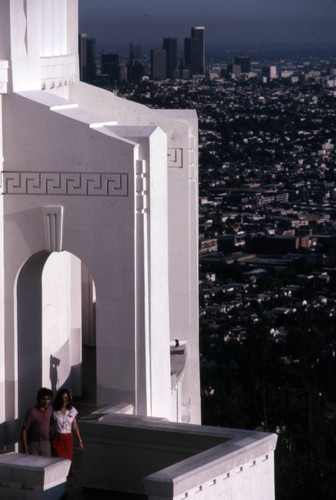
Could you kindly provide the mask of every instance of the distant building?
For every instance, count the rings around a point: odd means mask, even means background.
[[[205,28],[201,26],[197,26],[192,28],[191,37],[193,41],[193,51],[191,55],[192,57],[192,71],[194,75],[196,73],[201,74],[205,74]]]
[[[167,51],[162,49],[151,49],[151,75],[152,79],[157,80],[163,80],[167,78]]]
[[[119,67],[119,80],[122,81],[127,81],[128,77],[128,69],[126,64],[120,64]]]
[[[190,72],[191,77],[196,74],[205,74],[205,28],[200,26],[192,27],[191,34],[191,38],[185,38],[184,45],[184,50],[185,66]]]
[[[234,59],[234,65],[239,65],[241,68],[241,73],[249,73],[251,68],[250,59],[248,56],[236,56]]]
[[[87,80],[85,80],[89,82],[91,81],[95,78],[97,73],[96,54],[96,40],[93,38],[88,38],[87,41]]]
[[[241,66],[238,64],[231,64],[230,67],[229,71],[230,71],[233,77],[238,78],[240,77],[242,72],[241,71]]]
[[[79,56],[79,66],[80,80],[82,81],[86,81],[87,75],[87,35],[84,33],[80,33],[79,36],[79,42],[78,46]]]
[[[129,50],[129,61],[131,65],[135,64],[140,63],[142,62],[141,55],[141,45],[139,44],[130,43]]]
[[[130,43],[129,59],[129,63],[127,67],[127,79],[130,81],[140,81],[144,75],[144,67],[142,63],[141,48],[140,44]]]
[[[144,68],[143,64],[139,63],[134,63],[136,64],[129,64],[127,68],[127,79],[130,81],[140,81],[144,75]]]
[[[171,79],[175,79],[176,77],[177,65],[177,39],[175,38],[164,38],[163,41],[163,49],[166,50],[167,56],[167,62],[166,69],[167,77]]]
[[[268,80],[275,79],[277,76],[277,71],[276,66],[272,65],[270,66],[263,66],[262,69],[262,77],[267,79]]]
[[[218,246],[217,239],[215,238],[201,238],[199,243],[200,251],[200,255],[208,253],[217,252],[218,250]]]
[[[181,77],[183,80],[187,80],[190,79],[190,70],[188,69],[183,69],[181,72]]]
[[[95,78],[96,74],[96,40],[93,38],[87,38],[87,36],[84,32],[79,35],[79,59],[80,79],[85,82],[90,82]]]
[[[109,76],[111,80],[115,81],[119,81],[120,77],[119,66],[119,56],[118,54],[110,53],[103,53],[101,59],[101,74]]]

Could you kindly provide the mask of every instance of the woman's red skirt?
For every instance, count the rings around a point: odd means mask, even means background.
[[[54,456],[62,458],[66,458],[72,461],[73,457],[73,438],[71,433],[66,434],[54,434],[51,439],[52,451]]]

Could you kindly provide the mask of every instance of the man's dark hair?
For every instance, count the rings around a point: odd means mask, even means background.
[[[38,401],[46,396],[50,396],[50,399],[52,399],[53,393],[50,389],[43,387],[42,388],[41,387],[37,393],[37,398],[36,396],[37,401]]]

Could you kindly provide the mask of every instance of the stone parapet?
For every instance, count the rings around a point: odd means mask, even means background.
[[[81,421],[81,431],[86,444],[84,452],[84,469],[85,487],[141,494],[147,494],[150,500],[171,500],[195,497],[196,492],[198,500],[207,500],[227,497],[236,500],[242,498],[249,500],[274,500],[274,467],[273,454],[277,439],[276,435],[259,432],[169,422],[163,419],[100,412],[99,419],[87,417],[86,421]]]
[[[0,454],[0,500],[60,500],[65,493],[65,486],[71,463],[69,460],[59,458],[35,456],[18,453],[10,453]]]

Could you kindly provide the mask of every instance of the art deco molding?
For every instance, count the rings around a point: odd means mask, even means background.
[[[49,89],[72,84],[74,81],[76,73],[76,61],[74,55],[64,55],[66,56],[43,57],[40,59],[41,65],[41,89]]]
[[[49,195],[94,196],[117,196],[128,197],[128,174],[114,173],[80,173],[58,172],[31,172],[5,171],[0,174],[0,193],[6,195]]]
[[[168,167],[171,168],[182,168],[183,166],[183,149],[181,148],[168,148],[167,154],[168,162]]]
[[[136,165],[136,214],[145,214],[147,207],[147,190],[146,167],[146,162],[143,160],[137,160]]]
[[[58,252],[62,251],[63,235],[63,215],[64,211],[62,206],[49,206],[47,207],[43,207],[44,224],[44,228],[46,245],[46,249],[50,252]]]

